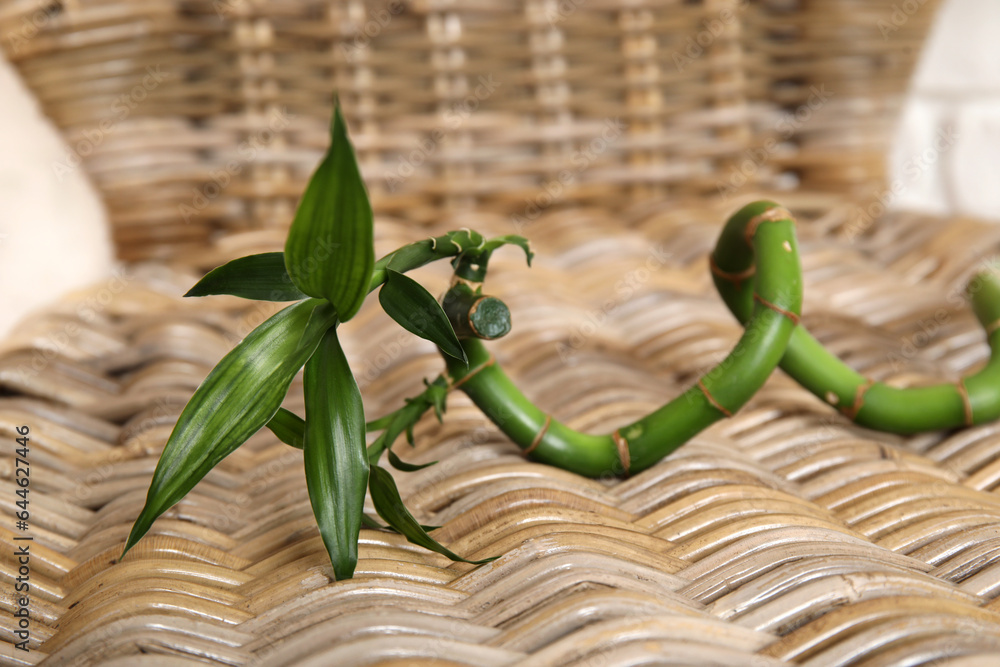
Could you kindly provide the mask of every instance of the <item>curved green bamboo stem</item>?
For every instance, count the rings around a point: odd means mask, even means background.
[[[872,381],[853,370],[828,351],[801,325],[794,330],[780,365],[790,375],[811,392],[831,404],[857,423],[871,428],[903,434],[973,425],[997,419],[1000,414],[1000,278],[994,272],[979,273],[970,283],[968,290],[976,316],[987,332],[992,358],[981,371],[955,383],[945,383],[926,387],[902,389]],[[752,278],[765,270],[764,260],[757,263],[737,228],[727,225],[712,256],[713,277],[717,288],[729,308],[741,323],[749,327],[755,314]],[[782,210],[770,201],[756,205],[772,211]]]
[[[802,283],[793,222],[787,212],[777,216],[772,207],[753,205],[736,214],[726,231],[741,235],[749,255],[758,257],[763,268],[755,277],[752,312],[743,336],[729,356],[681,396],[647,416],[608,435],[589,435],[570,429],[531,403],[514,385],[478,339],[462,340],[470,365],[446,358],[448,375],[453,387],[463,390],[497,426],[534,459],[592,477],[633,473],[651,466],[714,422],[737,411],[759,390],[778,363],[798,322],[802,301]]]

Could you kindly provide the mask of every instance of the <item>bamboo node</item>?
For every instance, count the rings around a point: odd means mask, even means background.
[[[873,380],[869,380],[863,384],[858,386],[853,404],[848,408],[842,410],[843,414],[853,421],[854,421],[862,408],[865,396],[870,389],[877,383]]]
[[[798,326],[800,322],[800,317],[793,312],[782,308],[766,300],[754,292],[753,299],[755,301],[792,321],[795,326]]]
[[[997,331],[1000,330],[1000,318],[991,324],[986,327],[986,332],[987,336],[990,336]]]
[[[727,417],[732,417],[733,413],[718,402],[711,394],[705,385],[703,379],[699,379],[697,385],[710,403],[719,411]]]
[[[756,268],[755,264],[740,272],[728,272],[719,267],[713,253],[709,257],[709,263],[712,274],[733,284],[736,288],[740,288],[743,282],[753,277],[756,273]]]
[[[629,473],[631,463],[629,445],[627,440],[620,434],[619,430],[615,430],[612,437],[618,451],[619,458],[624,469],[623,473],[626,477]]]
[[[974,415],[970,397],[967,388],[964,384],[964,379],[955,384],[956,389],[963,402],[965,425],[970,426],[974,425]]]
[[[491,353],[489,359],[478,366],[472,369],[458,380],[451,383],[448,388],[448,392],[458,388],[486,368],[493,366],[496,362],[495,356]]]
[[[546,414],[546,418],[542,427],[535,436],[531,444],[527,448],[523,450],[523,455],[527,457],[539,446],[548,430],[551,423],[551,415]]]
[[[776,206],[750,219],[745,229],[745,240],[750,247],[753,247],[753,239],[760,224],[767,222],[775,222],[785,220],[790,220],[795,224],[795,219],[786,207]]]

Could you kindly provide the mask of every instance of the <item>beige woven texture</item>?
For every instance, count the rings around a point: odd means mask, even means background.
[[[727,213],[770,188],[799,186],[775,195],[798,215],[806,285],[805,322],[825,344],[867,375],[906,386],[959,375],[984,363],[989,351],[960,291],[971,272],[1000,251],[1000,227],[877,211],[886,134],[934,6],[926,2],[884,40],[877,24],[893,15],[891,2],[511,2],[386,4],[345,2],[65,2],[60,5],[0,1],[0,34],[26,29],[24,40],[3,40],[8,54],[75,147],[89,134],[94,148],[80,158],[108,202],[120,254],[131,262],[109,282],[72,296],[22,325],[0,353],[4,552],[0,596],[5,615],[14,609],[15,427],[31,427],[31,652],[14,651],[12,623],[4,621],[1,664],[130,665],[886,665],[993,666],[1000,652],[1000,429],[996,425],[904,438],[859,429],[778,371],[748,406],[650,469],[625,480],[590,480],[529,461],[462,396],[453,395],[443,425],[429,418],[416,428],[416,448],[396,444],[401,458],[438,465],[396,477],[406,504],[450,548],[469,557],[500,556],[488,566],[458,565],[387,532],[363,530],[356,579],[335,583],[306,495],[300,453],[259,432],[160,519],[123,563],[117,560],[164,442],[186,400],[218,359],[277,306],[227,298],[181,299],[202,268],[251,251],[279,249],[295,202],[324,145],[331,84],[337,84],[377,210],[378,252],[459,226],[530,236],[539,256],[530,270],[514,250],[497,254],[487,287],[514,312],[514,332],[491,347],[525,393],[576,429],[607,432],[678,395],[731,349],[741,330],[712,289],[706,259]],[[371,416],[393,409],[442,368],[437,354],[368,305],[342,332]],[[617,117],[625,124],[547,204],[540,196]],[[97,139],[94,128],[159,65],[171,74]],[[490,75],[502,83],[453,129],[447,119]],[[417,275],[435,293],[447,285],[446,267],[428,267]],[[192,193],[216,182],[219,190],[199,208]],[[258,138],[253,159],[232,157],[234,148]],[[301,384],[294,383],[286,405],[301,412]],[[261,132],[282,112],[290,119],[265,139]],[[679,61],[704,33],[701,55]],[[411,157],[443,125],[445,137]],[[388,186],[405,162],[414,172]]]

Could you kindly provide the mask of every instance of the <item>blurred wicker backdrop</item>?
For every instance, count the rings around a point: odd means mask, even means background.
[[[446,2],[391,0],[151,0],[140,2],[93,0],[1,0],[0,21],[3,48],[67,138],[70,153],[53,170],[87,169],[106,200],[120,257],[172,259],[207,269],[227,257],[279,242],[306,181],[325,147],[332,89],[340,94],[377,210],[430,224],[455,211],[486,209],[530,221],[544,208],[590,200],[614,207],[687,195],[726,195],[753,182],[768,186],[820,188],[845,194],[882,178],[886,137],[936,3],[930,0],[895,25],[891,0],[486,0]]]
[[[712,289],[705,257],[735,200],[772,188],[799,217],[809,328],[863,374],[904,386],[960,375],[986,361],[982,332],[960,297],[964,276],[1000,251],[1000,226],[895,213],[858,224],[857,206],[885,187],[883,158],[891,127],[935,2],[846,0],[469,2],[71,1],[0,0],[2,46],[69,140],[72,153],[54,169],[87,169],[106,199],[122,258],[165,260],[127,264],[106,283],[74,295],[24,323],[0,351],[0,433],[9,445],[18,424],[32,427],[32,654],[3,652],[0,664],[91,665],[531,665],[656,664],[993,667],[1000,650],[1000,435],[997,425],[905,438],[858,429],[778,372],[746,408],[647,470],[626,480],[589,480],[529,461],[462,396],[453,397],[443,425],[426,418],[405,458],[438,465],[396,478],[408,507],[455,551],[471,557],[501,556],[487,567],[456,564],[385,531],[363,530],[357,580],[334,583],[303,484],[301,455],[263,431],[231,456],[163,517],[123,563],[117,560],[161,449],[184,403],[218,359],[275,307],[226,298],[181,299],[195,272],[232,256],[280,246],[299,194],[325,147],[332,87],[340,94],[379,215],[375,238],[380,253],[439,229],[467,225],[490,234],[510,233],[520,219],[540,252],[530,272],[516,254],[499,253],[491,267],[490,289],[511,304],[515,331],[492,348],[525,393],[581,431],[608,431],[675,396],[730,349],[741,331]],[[404,336],[369,306],[343,332],[371,416],[395,407],[442,367],[433,347]],[[13,567],[8,554],[0,562],[0,608],[9,614]],[[14,462],[3,453],[4,504],[9,515]],[[13,520],[0,526],[5,555],[12,552]],[[420,278],[440,292],[448,277],[432,270]],[[286,406],[301,412],[301,383],[294,383]],[[8,624],[0,624],[3,644],[17,640]]]

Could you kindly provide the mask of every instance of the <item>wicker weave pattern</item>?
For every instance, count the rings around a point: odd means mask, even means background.
[[[357,580],[333,583],[305,492],[300,455],[263,432],[230,457],[154,528],[122,564],[115,561],[177,412],[212,364],[272,308],[222,298],[183,302],[176,297],[191,277],[147,266],[64,304],[24,326],[0,360],[2,432],[9,442],[16,424],[32,425],[34,633],[41,646],[25,658],[57,665],[302,664],[551,665],[618,664],[651,659],[677,665],[906,664],[991,665],[1000,649],[1000,440],[995,425],[907,440],[857,429],[778,373],[750,406],[649,470],[628,480],[591,481],[524,460],[467,402],[455,396],[442,426],[429,419],[417,429],[417,450],[397,445],[401,457],[438,465],[399,477],[401,493],[421,520],[442,526],[435,535],[463,555],[503,555],[488,567],[453,564],[387,533],[364,530]],[[540,256],[530,272],[514,254],[497,256],[491,288],[512,306],[516,331],[497,346],[499,358],[529,395],[577,428],[606,431],[641,414],[680,391],[733,344],[740,331],[710,288],[704,255],[713,243],[719,211],[672,206],[623,215],[633,232],[621,232],[622,214],[592,209],[547,214],[532,231]],[[947,224],[905,217],[879,221],[879,233],[854,246],[827,236],[849,212],[823,198],[801,196],[789,202],[801,216],[810,328],[867,374],[913,384],[927,375],[959,373],[983,361],[987,352],[972,316],[952,304],[956,288],[976,261],[950,261],[949,237],[989,258],[1000,248],[997,228],[958,221]],[[435,354],[367,309],[344,331],[372,415],[395,405],[441,366]],[[382,250],[418,237],[416,229],[386,219],[379,223]],[[508,230],[506,218],[486,215],[465,221],[494,234]],[[80,329],[50,357],[40,351],[70,324]],[[944,312],[934,338],[919,338],[937,312]],[[447,276],[431,272],[424,279],[441,288]],[[11,465],[7,457],[5,499],[11,497]],[[297,388],[287,405],[302,409]]]
[[[4,46],[50,114],[65,131],[73,151],[62,168],[74,168],[81,158],[105,195],[123,258],[169,257],[207,267],[220,259],[205,256],[206,245],[223,234],[287,226],[305,182],[325,146],[332,85],[340,92],[377,209],[431,222],[449,211],[483,207],[531,216],[553,202],[703,192],[714,186],[713,174],[745,148],[749,139],[735,0],[659,0],[626,6],[606,0],[433,3],[288,0],[207,0],[130,3],[67,2],[41,18],[32,3],[6,1],[0,5],[0,34],[19,36],[26,20],[42,24],[33,38],[7,40]],[[722,13],[733,17],[698,59],[679,72],[672,57]]]
[[[128,2],[2,0],[0,7],[2,46],[68,139],[71,151],[53,167],[58,172],[85,167],[105,196],[121,258],[166,258],[207,269],[232,256],[232,243],[258,243],[257,230],[284,230],[326,142],[331,86],[339,90],[377,210],[431,223],[458,211],[491,210],[529,222],[550,207],[590,201],[613,207],[689,194],[717,194],[730,181],[769,183],[785,171],[812,188],[858,188],[882,177],[885,131],[934,8],[930,0],[889,39],[882,39],[876,21],[891,14],[892,1],[750,2],[743,0],[533,0],[443,3],[396,0],[167,0]],[[806,121],[788,125],[776,111],[796,112],[813,101],[817,86],[833,96]]]
[[[494,262],[490,288],[512,305],[515,333],[494,347],[517,382],[544,407],[581,430],[608,431],[675,396],[730,349],[740,332],[710,288],[705,258],[726,212],[755,185],[802,183],[810,190],[780,196],[800,215],[809,327],[866,375],[906,385],[964,372],[986,358],[980,332],[958,297],[963,278],[1000,249],[1000,230],[967,221],[900,216],[862,223],[844,193],[867,195],[880,180],[887,128],[936,2],[928,0],[884,40],[878,21],[892,18],[892,0],[682,0],[384,3],[355,0],[182,0],[142,2],[0,0],[2,44],[75,151],[55,169],[85,167],[105,195],[121,257],[171,260],[136,266],[28,321],[0,352],[0,432],[9,444],[21,423],[32,427],[32,653],[3,651],[1,664],[104,665],[538,665],[632,664],[993,666],[1000,651],[1000,443],[997,426],[904,439],[857,430],[778,372],[749,407],[631,480],[592,481],[526,461],[464,399],[455,396],[443,425],[428,420],[417,428],[417,450],[397,446],[402,458],[438,465],[397,479],[409,507],[460,554],[502,557],[480,568],[448,562],[389,533],[364,530],[357,579],[334,583],[303,485],[301,456],[262,432],[229,458],[162,520],[122,564],[115,560],[143,499],[157,456],[186,400],[216,360],[276,308],[220,298],[190,302],[177,297],[195,278],[179,265],[207,267],[233,256],[279,248],[299,194],[325,143],[331,81],[339,89],[380,219],[376,234],[382,252],[447,227],[529,235],[540,252],[535,269],[503,253]],[[371,415],[396,406],[441,366],[433,352],[367,309],[344,331]],[[3,579],[12,582],[14,462],[3,449]],[[6,584],[0,596],[6,614],[16,605]],[[301,392],[294,387],[287,406],[301,411]],[[442,289],[444,274],[421,276]]]
[[[885,181],[886,158],[903,97],[921,46],[940,4],[938,0],[889,1],[843,0],[837,2],[765,0],[759,4],[760,11],[746,13],[744,50],[749,63],[749,99],[775,101],[785,113],[759,131],[765,146],[769,137],[792,144],[789,148],[772,151],[772,166],[793,176],[802,188],[868,196]]]

